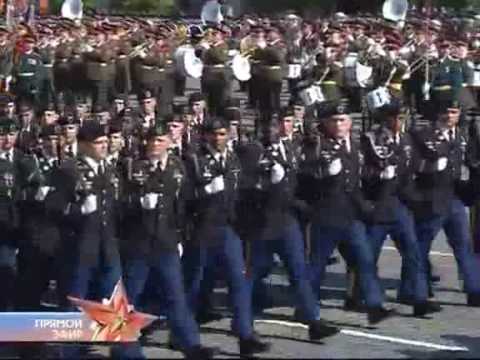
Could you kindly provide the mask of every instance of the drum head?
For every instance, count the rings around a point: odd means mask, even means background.
[[[186,75],[191,77],[197,79],[201,78],[203,70],[203,64],[202,60],[197,57],[193,48],[184,51],[183,58],[183,62]]]
[[[360,64],[362,63],[357,62],[356,65],[355,69],[357,81],[360,86],[360,87],[365,88],[369,86],[370,85],[370,81],[372,77],[373,72],[373,68],[371,66],[367,66]]]
[[[251,76],[251,68],[250,63],[248,59],[238,54],[237,55],[233,57],[232,64],[232,70],[235,77],[240,81],[246,81],[250,80]]]

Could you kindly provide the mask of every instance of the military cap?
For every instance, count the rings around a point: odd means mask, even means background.
[[[40,137],[44,138],[52,136],[57,136],[61,134],[61,127],[60,125],[50,124],[42,127],[40,133]]]
[[[349,105],[348,107],[348,102],[341,100],[335,100],[331,101],[327,101],[322,103],[321,104],[318,111],[318,117],[322,119],[328,118],[336,115],[340,115],[349,114],[350,112]]]
[[[203,125],[203,131],[206,132],[213,132],[220,129],[228,129],[230,125],[226,119],[221,117],[212,117],[207,119],[206,119]]]
[[[77,137],[79,141],[88,142],[92,142],[99,138],[107,135],[106,127],[95,120],[85,122],[80,128]]]
[[[145,90],[141,92],[139,97],[139,101],[141,101],[152,98],[154,97],[152,92],[149,90]]]
[[[19,131],[19,127],[17,123],[12,119],[6,118],[2,118],[4,119],[0,119],[0,133],[1,135],[5,135],[11,133]]]
[[[0,105],[5,105],[9,103],[15,102],[15,98],[14,95],[5,93],[1,94],[0,95]]]
[[[146,134],[145,138],[147,141],[152,139],[152,138],[160,136],[164,136],[168,134],[168,128],[166,127],[164,122],[160,121],[158,121],[154,126],[150,128]]]
[[[194,92],[196,93],[192,93],[189,98],[189,103],[191,104],[195,102],[203,101],[205,100],[205,96],[202,93],[198,92]]]

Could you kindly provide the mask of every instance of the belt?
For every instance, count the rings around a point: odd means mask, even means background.
[[[142,65],[141,68],[148,70],[153,70],[154,68],[154,66]]]
[[[27,73],[21,73],[17,74],[18,76],[23,77],[30,77],[35,75],[35,73],[31,72]]]
[[[68,62],[70,60],[67,58],[61,58],[56,61],[58,61],[64,63],[64,62]]]
[[[282,67],[278,65],[265,65],[266,68],[271,69],[281,69]]]
[[[320,83],[323,85],[337,85],[337,82],[335,81],[324,81]]]
[[[402,90],[402,84],[400,83],[392,83],[388,86],[391,88],[395,90],[400,91]]]
[[[215,65],[205,65],[206,67],[217,68],[225,68],[225,65],[223,64],[217,64]]]
[[[450,90],[453,88],[449,85],[445,85],[443,86],[439,86],[433,87],[433,90],[438,91],[445,91]]]
[[[44,67],[51,68],[53,67],[53,64],[43,64]]]
[[[120,59],[123,59],[127,57],[127,55],[118,55],[119,60]]]

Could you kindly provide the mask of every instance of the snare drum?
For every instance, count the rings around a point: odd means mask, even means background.
[[[391,96],[386,87],[380,87],[372,91],[367,94],[367,104],[368,108],[372,111],[374,111],[391,102]]]
[[[287,78],[290,79],[298,79],[301,75],[302,69],[301,64],[290,64],[288,65],[287,74]]]

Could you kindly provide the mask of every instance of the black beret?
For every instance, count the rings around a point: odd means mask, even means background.
[[[12,119],[6,118],[2,118],[4,119],[0,119],[0,134],[5,135],[10,133],[19,131],[19,127],[17,123]]]
[[[154,126],[150,128],[146,134],[145,138],[147,141],[155,137],[160,136],[164,136],[168,134],[168,129],[163,122],[157,122]]]
[[[110,123],[108,127],[108,132],[110,135],[115,133],[119,133],[123,132],[123,126],[121,122],[117,120]]]
[[[49,125],[44,126],[41,128],[40,137],[43,137],[41,138],[52,136],[57,136],[61,134],[61,127],[58,125],[51,124]]]
[[[18,113],[20,113],[33,110],[33,105],[29,102],[23,102],[19,104],[18,109]]]
[[[145,90],[141,92],[139,96],[139,101],[141,101],[152,98],[154,97],[153,93],[149,90]]]
[[[107,135],[106,127],[96,121],[92,120],[84,123],[80,128],[77,136],[79,141],[92,142],[99,138]]]
[[[195,102],[203,101],[205,100],[205,96],[201,93],[199,92],[195,92],[190,95],[189,102],[191,104]]]
[[[293,117],[294,115],[294,110],[292,106],[287,106],[289,107],[283,107],[280,112],[280,118]]]
[[[203,131],[206,132],[212,132],[219,129],[228,129],[230,125],[226,119],[221,117],[212,117],[207,119],[206,119],[203,125]]]
[[[320,104],[318,111],[317,116],[322,119],[328,118],[332,116],[339,115],[350,114],[350,110],[348,104],[349,103],[342,100],[337,100],[339,101],[327,101]]]
[[[73,114],[69,113],[67,113],[59,118],[58,123],[58,124],[62,126],[73,125],[79,125],[80,123],[79,119]]]
[[[169,114],[165,116],[165,122],[166,124],[174,122],[179,122],[183,123],[184,121],[181,114],[174,113],[176,114]]]
[[[396,100],[393,100],[389,103],[384,105],[378,109],[378,115],[381,116],[385,117],[396,116],[400,115],[405,109],[402,106],[401,102]]]
[[[449,99],[443,99],[440,101],[436,101],[435,104],[435,109],[438,115],[439,114],[446,113],[448,109],[453,108],[460,109],[460,104],[458,100],[451,98]]]

